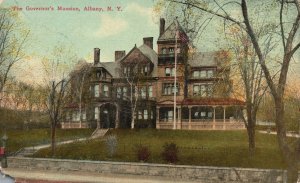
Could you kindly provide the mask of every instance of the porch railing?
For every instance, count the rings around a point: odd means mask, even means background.
[[[245,125],[244,124],[241,120],[229,119],[225,119],[225,121],[222,119],[217,119],[214,121],[210,119],[192,119],[190,123],[188,119],[182,119],[181,122],[179,120],[176,124],[176,129],[196,130],[236,130],[245,129]],[[165,121],[163,120],[156,123],[156,128],[159,129],[173,129],[173,121]]]
[[[62,122],[61,124],[61,128],[65,129],[68,128],[75,128],[73,129],[78,128],[88,128],[88,124],[85,122],[80,122],[82,123],[78,122]]]

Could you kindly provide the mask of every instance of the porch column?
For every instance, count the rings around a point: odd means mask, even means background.
[[[227,107],[223,106],[223,129],[227,129],[226,128],[225,124],[226,125],[225,121],[226,123],[226,108]]]
[[[188,105],[189,113],[189,129],[191,129],[191,108],[193,107],[189,106]]]
[[[160,107],[156,107],[156,128],[159,129],[160,129],[160,125],[159,116],[159,111]]]
[[[119,114],[119,110],[117,106],[116,109],[116,115],[115,119],[116,117],[115,122],[115,128],[119,128],[120,124]]]
[[[215,129],[215,124],[216,126],[215,122],[215,118],[216,106],[213,106],[213,129]]]
[[[182,125],[181,114],[181,107],[178,107],[178,117],[179,125],[179,129],[182,129]]]

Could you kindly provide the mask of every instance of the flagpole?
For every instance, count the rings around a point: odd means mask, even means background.
[[[173,125],[173,129],[175,130],[177,125],[176,118],[176,96],[177,86],[176,88],[177,80],[177,45],[178,31],[178,27],[177,18],[176,16],[175,22],[176,26],[175,37],[175,50],[174,48],[175,54],[175,62],[174,71],[175,69],[174,74],[174,89],[173,87],[174,91],[174,114],[173,118],[174,120]]]

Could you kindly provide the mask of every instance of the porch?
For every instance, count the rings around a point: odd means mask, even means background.
[[[242,114],[243,102],[227,99],[212,99],[208,101],[206,98],[205,100],[201,99],[203,100],[184,101],[176,105],[176,112],[173,105],[165,103],[156,107],[156,129],[174,129],[197,130],[238,130],[245,129],[245,125],[241,118]],[[176,123],[174,120],[174,116],[176,119]],[[174,115],[174,111],[177,114]]]

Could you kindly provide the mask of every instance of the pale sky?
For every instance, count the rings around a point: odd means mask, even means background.
[[[42,79],[40,72],[42,66],[40,59],[50,54],[54,46],[59,44],[63,44],[71,47],[79,58],[84,58],[92,62],[93,48],[98,47],[101,49],[101,61],[114,61],[114,50],[126,50],[127,54],[136,44],[141,46],[143,37],[154,37],[154,49],[157,49],[156,43],[159,30],[159,18],[161,17],[153,12],[153,0],[0,0],[1,6],[8,7],[17,6],[23,8],[20,12],[21,19],[30,31],[30,39],[26,51],[31,56],[29,60],[23,60],[19,66],[23,71],[21,75],[24,80],[35,80],[39,83]],[[217,22],[213,22],[207,28],[206,33],[202,35],[198,46],[200,51],[205,51],[216,50],[216,41],[218,36],[214,26]],[[105,10],[110,6],[114,11],[109,12],[100,12],[84,11],[85,6],[99,7]],[[26,10],[27,5],[29,7],[52,7],[55,11],[32,11]],[[295,55],[296,63],[292,63],[293,71],[296,75],[300,70],[299,61],[300,51]],[[58,11],[57,6],[80,8],[82,11]],[[122,11],[117,11],[117,7],[121,7]],[[171,22],[166,22],[167,27]]]

